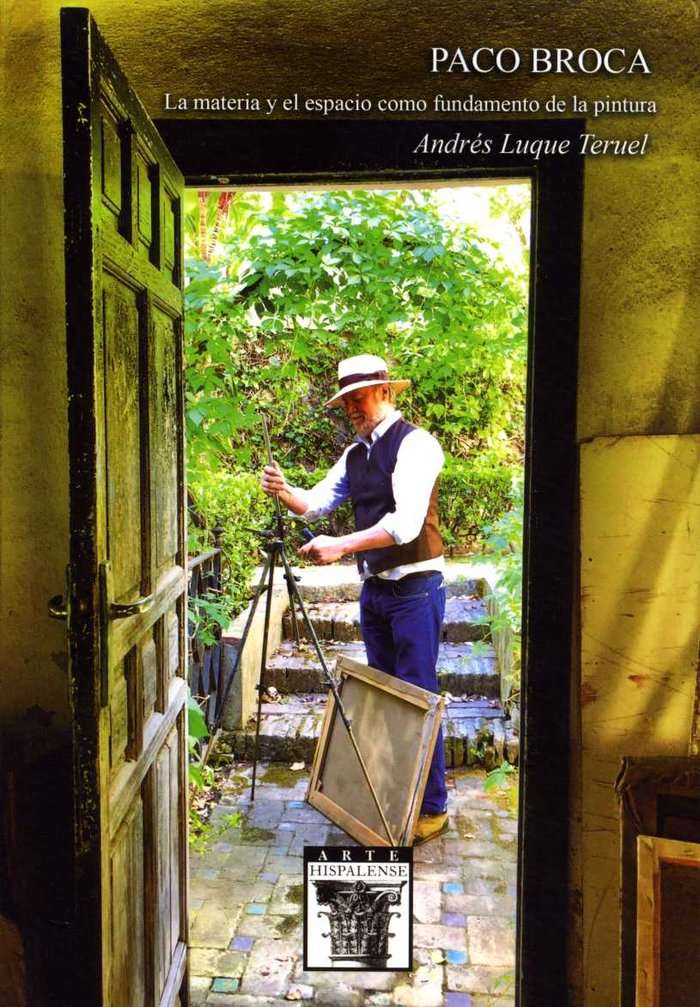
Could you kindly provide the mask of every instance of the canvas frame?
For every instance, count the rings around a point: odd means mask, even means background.
[[[637,887],[636,990],[635,1007],[660,1007],[662,957],[661,950],[661,903],[663,892],[661,871],[664,864],[681,866],[693,871],[700,870],[700,844],[645,835],[640,835],[637,840],[638,868]]]
[[[310,779],[307,801],[352,838],[366,846],[411,846],[441,722],[444,702],[440,696],[343,656],[337,663],[338,694],[349,720],[394,841],[389,839],[347,732],[333,693],[329,694]],[[402,726],[392,732],[390,746],[388,735],[375,730],[383,718],[386,728]]]
[[[637,973],[637,949],[639,852],[639,835],[697,843],[700,839],[697,804],[700,793],[700,760],[691,756],[628,756],[623,759],[615,788],[620,798],[621,844],[621,945],[621,978],[620,1007],[636,1007]],[[681,815],[679,803],[684,807]]]

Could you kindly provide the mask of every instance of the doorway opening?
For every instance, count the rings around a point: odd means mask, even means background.
[[[189,244],[187,362],[191,505],[208,533],[216,526],[233,579],[228,594],[234,605],[244,599],[257,554],[256,542],[242,530],[257,518],[265,522],[265,504],[256,495],[257,472],[263,462],[262,410],[270,422],[277,459],[295,484],[310,486],[334,461],[349,437],[341,421],[324,409],[340,357],[366,352],[380,353],[414,386],[399,404],[409,420],[434,432],[447,454],[441,489],[441,523],[447,547],[448,608],[439,663],[441,691],[446,694],[445,741],[452,816],[451,831],[418,854],[416,913],[416,982],[430,982],[444,1002],[473,994],[512,996],[515,981],[516,830],[525,428],[530,272],[531,184],[498,180],[486,184],[367,188],[189,192],[185,228]],[[313,699],[313,673],[290,642],[271,661],[262,745],[268,759],[255,807],[246,804],[246,709],[229,702],[218,719],[228,730],[221,762],[235,764],[211,817],[208,850],[192,864],[192,999],[214,992],[308,993],[310,977],[302,973],[298,895],[304,844],[348,841],[301,800],[321,718]],[[340,640],[326,644],[340,653],[363,645],[350,639],[353,612],[339,612],[357,575],[353,566],[327,580],[320,568],[301,572],[333,607]],[[219,909],[219,965],[211,964],[211,929],[218,886],[228,892]],[[322,531],[334,535],[349,530],[349,515],[326,518]],[[277,969],[261,978],[260,968],[276,947]],[[205,701],[201,660],[190,681]],[[209,876],[224,853],[231,867]],[[231,884],[238,893],[237,913],[231,913]],[[200,612],[211,617],[213,598],[208,596]],[[231,947],[238,953],[234,961],[222,957]],[[199,537],[202,553],[212,545]]]
[[[516,956],[516,1000],[521,1003],[563,1002],[568,995],[567,976],[570,964],[569,930],[561,923],[571,917],[569,845],[571,796],[571,664],[575,603],[577,483],[576,417],[583,165],[580,156],[536,160],[530,154],[504,155],[497,162],[472,154],[448,165],[437,150],[418,155],[413,152],[426,124],[406,121],[289,121],[267,122],[160,119],[155,123],[185,176],[186,184],[198,188],[269,186],[292,188],[306,185],[403,184],[526,178],[532,182],[532,287],[529,305],[531,338],[528,364],[527,467],[525,491],[528,519],[524,535],[524,643],[520,766],[523,791],[519,819],[518,926]],[[515,120],[488,122],[463,123],[478,130],[495,145],[504,128],[518,139],[571,136],[572,142],[585,125],[581,120]],[[433,135],[449,137],[454,125],[434,121],[430,125]]]

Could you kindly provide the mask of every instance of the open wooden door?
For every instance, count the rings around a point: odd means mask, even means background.
[[[74,1003],[96,1007],[148,1007],[187,1003],[187,865],[184,486],[182,375],[182,266],[180,231],[182,178],[85,9],[64,9],[61,19],[63,88],[71,535],[68,610],[74,737],[76,907],[82,950]]]

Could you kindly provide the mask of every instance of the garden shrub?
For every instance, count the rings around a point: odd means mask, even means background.
[[[519,701],[520,695],[522,610],[523,590],[524,487],[523,475],[520,473],[512,478],[509,494],[509,508],[494,521],[483,528],[484,543],[492,558],[495,568],[495,581],[492,587],[492,594],[484,599],[489,611],[492,635],[505,630],[504,638],[507,642],[508,653],[502,664],[506,669],[506,680],[503,684],[503,698]]]
[[[464,459],[447,456],[445,465],[440,476],[439,491],[439,516],[441,532],[448,549],[472,547],[480,539],[484,526],[498,518],[508,506],[512,475],[512,470],[498,460],[485,455],[478,455],[473,458]]]
[[[508,507],[507,493],[513,468],[521,466],[527,332],[527,276],[504,265],[497,252],[469,225],[445,222],[431,193],[417,191],[274,193],[264,208],[260,194],[237,194],[229,201],[227,222],[217,216],[217,246],[207,243],[207,252],[188,259],[185,380],[189,483],[209,522],[220,520],[226,528],[225,551],[232,585],[247,584],[246,574],[258,558],[257,542],[243,528],[272,521],[272,511],[256,485],[265,458],[261,414],[267,417],[275,457],[292,483],[308,487],[332,464],[352,437],[342,412],[323,406],[335,389],[337,360],[354,353],[375,352],[388,359],[391,370],[413,381],[398,403],[406,418],[436,434],[448,458],[441,480],[440,517],[449,547],[471,546],[485,523],[495,521]],[[318,522],[315,530],[338,535],[352,528],[349,507]],[[289,553],[302,541],[298,522],[291,522]]]
[[[198,516],[205,521],[206,528],[202,530],[190,526],[189,545],[190,556],[212,548],[212,531],[218,525],[224,529],[222,541],[222,588],[232,614],[246,605],[250,594],[249,585],[254,568],[260,560],[260,539],[248,529],[270,527],[270,502],[260,489],[258,475],[254,473],[199,470],[191,476],[188,488]]]

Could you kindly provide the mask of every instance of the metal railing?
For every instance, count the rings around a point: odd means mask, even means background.
[[[222,584],[221,580],[223,528],[217,526],[212,530],[213,548],[188,560],[188,679],[192,694],[200,705],[208,727],[212,727],[218,718],[222,698],[225,693],[226,684],[222,679],[222,661],[221,626],[212,615],[222,594]]]

